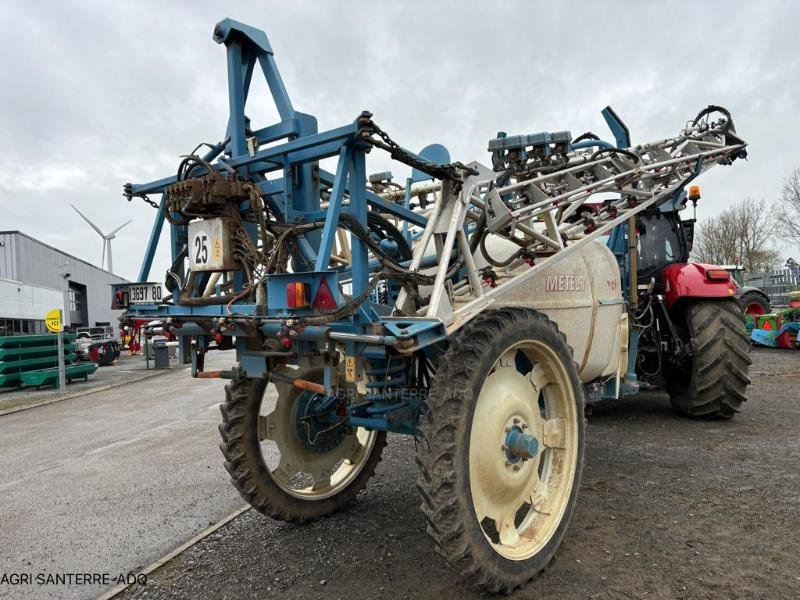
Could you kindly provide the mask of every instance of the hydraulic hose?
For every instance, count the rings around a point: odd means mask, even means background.
[[[618,148],[603,148],[593,153],[589,160],[592,161],[596,159],[599,156],[606,153],[621,154],[626,156],[632,159],[638,163],[642,161],[639,156],[632,152],[624,149]]]

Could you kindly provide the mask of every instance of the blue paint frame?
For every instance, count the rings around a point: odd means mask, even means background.
[[[387,201],[366,189],[365,154],[369,147],[359,139],[357,122],[319,133],[315,117],[295,111],[280,75],[270,43],[264,32],[231,19],[225,19],[215,26],[213,40],[226,47],[228,105],[229,115],[225,140],[211,147],[203,158],[219,170],[232,168],[256,181],[271,206],[286,222],[297,223],[325,219],[323,230],[304,233],[298,262],[317,272],[328,269],[328,257],[333,246],[344,197],[349,195],[350,203],[344,210],[365,223],[368,204],[417,226],[424,227],[426,219],[401,205]],[[256,63],[260,66],[281,119],[278,123],[249,132],[245,108]],[[162,194],[138,277],[142,283],[148,280],[166,216],[164,189],[176,181],[175,175],[149,182],[131,185],[132,195]],[[354,259],[350,275],[355,294],[366,288],[371,273],[378,266],[368,264],[366,244],[354,237],[352,251]],[[139,305],[131,308],[131,315],[147,317],[186,316],[186,307]],[[176,261],[186,242],[186,226],[170,225],[171,258]],[[331,174],[317,168],[319,160],[337,155],[339,160],[336,174]],[[328,212],[320,209],[320,184],[331,187],[333,192]],[[222,316],[218,307],[191,307],[189,314],[200,316]],[[236,304],[236,314],[255,314],[253,305]],[[248,138],[254,138],[257,151],[248,154]],[[245,282],[237,276],[236,291],[240,290]],[[269,179],[268,174],[279,172],[281,177]],[[287,140],[272,146],[262,147],[280,140]]]
[[[397,217],[408,235],[410,226],[424,228],[428,219],[410,209],[410,196],[400,202],[388,201],[367,189],[366,155],[372,147],[360,138],[358,120],[320,133],[316,117],[295,110],[281,78],[269,39],[264,32],[229,18],[216,24],[212,38],[226,49],[228,112],[224,140],[211,146],[202,158],[220,172],[233,170],[254,182],[273,213],[287,224],[321,222],[321,227],[298,235],[293,265],[299,272],[268,275],[265,283],[266,307],[242,301],[227,305],[171,305],[139,304],[128,307],[129,317],[152,320],[169,318],[179,336],[195,336],[206,342],[213,335],[236,336],[237,357],[246,376],[265,377],[269,371],[269,358],[249,347],[247,340],[254,335],[253,318],[259,334],[268,338],[284,335],[287,322],[318,312],[288,308],[285,297],[287,280],[306,282],[312,302],[321,281],[325,281],[340,306],[347,302],[339,284],[344,278],[351,283],[353,297],[368,289],[371,277],[382,267],[377,261],[370,262],[366,243],[351,235],[351,265],[347,268],[333,268],[329,264],[342,214],[351,215],[366,228],[369,208]],[[376,350],[415,338],[417,345],[428,346],[447,339],[442,321],[423,318],[410,323],[383,317],[390,311],[367,301],[355,313],[323,325],[305,325],[292,332],[292,339],[304,353],[340,334],[346,353],[364,360],[368,349]],[[370,394],[368,403],[351,408],[352,424],[407,433],[415,432],[416,401],[393,402],[379,392]],[[148,282],[168,211],[165,189],[177,180],[175,175],[128,186],[130,196],[161,195],[137,281]],[[245,111],[251,84],[258,72],[266,81],[280,120],[264,127],[252,128]],[[169,222],[170,247],[173,263],[187,247],[187,226]],[[419,156],[434,162],[449,162],[449,154],[444,146],[433,144],[422,151]],[[320,160],[334,157],[338,160],[334,174],[319,168]],[[235,271],[233,293],[243,290],[246,282],[243,273]],[[409,184],[433,178],[415,169],[409,178]],[[323,211],[321,187],[329,190],[328,207]],[[253,243],[257,242],[256,227],[245,228]],[[326,387],[332,390],[331,371],[327,369]],[[240,211],[249,209],[249,200],[241,202]],[[193,356],[193,373],[198,369],[197,357]],[[177,284],[170,290],[176,298],[179,292]],[[231,313],[239,319],[235,323],[230,320]],[[224,321],[226,327],[212,329]]]

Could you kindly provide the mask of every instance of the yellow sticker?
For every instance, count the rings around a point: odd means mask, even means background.
[[[345,378],[347,382],[356,382],[356,368],[355,357],[351,356],[345,356]]]
[[[215,262],[222,262],[222,251],[221,240],[218,238],[213,238],[212,256]]]
[[[45,322],[46,328],[50,331],[54,333],[58,333],[62,330],[61,315],[61,309],[54,309],[45,314]]]

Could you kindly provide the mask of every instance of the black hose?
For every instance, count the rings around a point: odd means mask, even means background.
[[[589,160],[591,161],[596,159],[600,155],[606,153],[621,154],[633,159],[637,163],[642,162],[639,156],[632,152],[624,149],[618,148],[604,148],[597,151],[592,154]]]
[[[470,250],[473,255],[478,248],[481,240],[481,239],[486,233],[487,224],[486,211],[483,210],[476,225],[476,228],[470,241]]]
[[[380,280],[391,274],[382,271],[375,274],[370,280],[364,291],[345,304],[332,311],[322,311],[322,316],[307,317],[303,319],[306,324],[319,325],[332,322],[353,314],[357,311],[359,306],[365,302],[370,296]]]
[[[188,254],[188,250],[185,246],[179,253],[166,273],[165,280],[165,286],[167,290],[171,290],[171,285],[177,281],[173,280],[179,280],[180,287],[182,288],[185,283],[181,281],[176,271]]]
[[[385,253],[378,243],[369,235],[369,231],[360,224],[354,215],[347,214],[342,214],[340,217],[340,224],[366,244],[383,265],[402,274],[413,277],[416,276],[423,278],[426,277],[410,271],[401,265],[392,257]]]
[[[495,260],[488,252],[485,245],[485,241],[488,236],[486,235],[482,235],[480,241],[480,249],[482,254],[487,261],[494,266],[500,268],[504,268],[508,266],[521,255],[521,250],[516,252],[504,261]]]
[[[572,140],[571,144],[575,144],[581,141],[588,140],[601,140],[598,136],[592,132],[585,132],[577,137],[573,140]]]
[[[186,178],[194,168],[200,165],[204,166],[209,174],[214,172],[213,166],[207,161],[196,155],[188,155],[183,157],[183,159],[179,165],[177,173],[177,180],[180,181]]]
[[[725,126],[725,130],[732,128],[733,124],[731,113],[724,107],[716,105],[710,105],[699,112],[692,122],[691,126],[696,126],[702,118],[707,116],[715,112],[718,112],[725,116],[727,122]]]
[[[408,242],[398,228],[393,225],[390,221],[378,213],[370,210],[367,214],[367,223],[368,229],[382,236],[385,234],[385,238],[395,242],[397,244],[399,257],[403,260],[408,260],[412,258],[413,252]]]

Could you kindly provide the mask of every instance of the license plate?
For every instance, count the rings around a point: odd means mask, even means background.
[[[161,283],[143,283],[141,284],[133,284],[128,286],[128,302],[132,304],[159,303],[162,298],[162,287]]]

